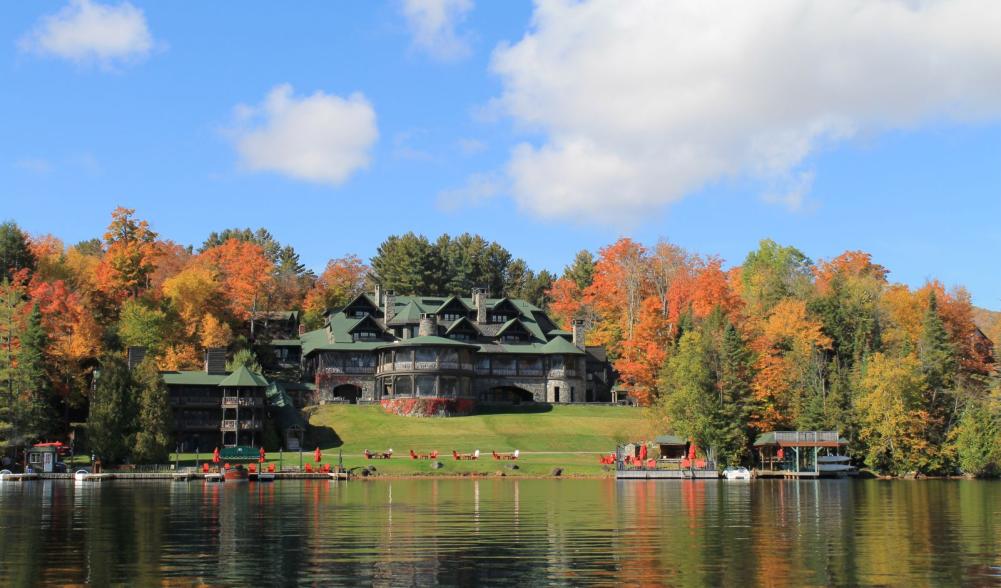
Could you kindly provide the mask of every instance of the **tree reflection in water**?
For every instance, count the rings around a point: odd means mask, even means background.
[[[753,482],[566,480],[503,479],[498,477],[475,480],[316,481],[230,484],[166,483],[82,485],[48,482],[0,485],[0,563],[8,583],[253,584],[518,584],[522,585],[604,583],[697,585],[948,584],[997,582],[1001,563],[1000,483],[961,481],[757,481]]]

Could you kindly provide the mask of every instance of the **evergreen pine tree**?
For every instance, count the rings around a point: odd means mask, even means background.
[[[34,271],[36,264],[35,256],[29,246],[27,236],[14,222],[6,222],[0,225],[0,280],[12,280],[15,273],[23,269]]]
[[[87,424],[89,440],[93,451],[103,460],[108,463],[122,462],[129,454],[135,438],[135,404],[132,397],[133,382],[131,373],[123,360],[115,356],[108,356],[104,359],[90,402],[90,411]]]
[[[155,362],[152,358],[147,358],[138,367],[134,375],[135,389],[138,394],[138,400],[136,426],[137,430],[132,455],[136,463],[164,463],[168,461],[172,442],[171,434],[172,420],[168,391]]]
[[[723,334],[720,355],[720,375],[717,384],[719,391],[719,408],[717,419],[719,430],[719,447],[717,451],[718,459],[723,466],[739,463],[746,456],[749,438],[750,403],[752,398],[751,385],[751,354],[746,344],[732,323],[727,322]]]
[[[55,422],[55,416],[49,379],[45,370],[45,350],[47,343],[47,338],[41,323],[41,311],[36,303],[29,315],[19,338],[19,348],[15,355],[16,366],[15,371],[13,424],[21,441],[28,442],[42,439],[50,433]]]
[[[943,321],[938,311],[936,294],[932,291],[929,295],[928,307],[924,317],[921,334],[918,344],[918,355],[926,384],[926,390],[922,404],[927,416],[926,438],[930,446],[939,452],[944,445],[953,417],[952,413],[954,405],[952,399],[956,382],[956,373],[958,365],[955,349],[950,340]],[[942,455],[932,456],[932,462],[937,464],[937,468],[945,467],[944,461],[940,459]]]

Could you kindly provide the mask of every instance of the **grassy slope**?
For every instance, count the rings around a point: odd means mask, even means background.
[[[490,451],[509,452],[518,449],[522,452],[518,473],[528,475],[548,474],[553,467],[562,467],[570,474],[596,474],[601,472],[596,454],[610,452],[618,442],[648,438],[652,433],[644,411],[626,407],[584,406],[557,406],[545,412],[527,412],[482,414],[466,417],[421,419],[388,415],[378,406],[327,405],[313,409],[310,419],[313,437],[319,439],[326,460],[334,461],[341,452],[347,466],[375,465],[380,473],[395,474],[433,473],[428,461],[411,461],[407,455],[410,449],[420,452],[439,450],[444,468],[434,473],[455,475],[467,472],[493,473],[501,469],[503,464],[490,458]],[[394,459],[366,461],[359,456],[365,449],[382,450],[395,449]],[[462,453],[479,449],[483,455],[479,461],[455,462],[450,455],[452,448]]]

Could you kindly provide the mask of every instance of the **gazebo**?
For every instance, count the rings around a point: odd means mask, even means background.
[[[836,452],[846,445],[848,441],[840,437],[837,431],[774,431],[761,434],[754,442],[754,449],[758,459],[758,473],[766,475],[770,474],[797,477],[819,476],[821,472],[819,457],[821,451],[828,452],[832,449]]]

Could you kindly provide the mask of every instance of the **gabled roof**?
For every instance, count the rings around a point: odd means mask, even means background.
[[[373,328],[380,333],[384,331],[382,327],[371,315],[367,315],[360,319],[347,329],[347,333],[353,333],[362,329],[363,326],[367,326]]]
[[[464,303],[460,297],[453,295],[448,298],[435,310],[435,314],[440,314],[446,310],[449,306],[453,306],[457,302],[467,313],[472,309]]]
[[[432,346],[457,347],[473,349],[478,349],[477,345],[462,342],[442,337],[434,336],[421,336],[389,343],[385,343],[377,348],[381,349],[387,349],[413,347]]]
[[[563,354],[584,355],[584,351],[562,337],[556,337],[541,347],[541,352],[545,354]]]
[[[520,319],[516,318],[513,318],[504,323],[501,327],[497,332],[496,335],[499,336],[503,335],[505,332],[513,328],[518,327],[524,332],[531,334],[531,333]]]
[[[685,446],[689,443],[682,437],[675,435],[660,435],[655,438],[655,443],[662,445],[666,445]]]
[[[505,297],[495,301],[493,305],[489,307],[491,311],[496,312],[500,310],[507,309],[517,313],[522,314],[520,309],[514,304],[511,299]]]
[[[379,307],[378,304],[365,292],[359,294],[354,298],[350,302],[343,307],[346,308],[350,308],[358,305],[359,302],[363,303],[364,305],[372,308],[378,311]]]
[[[465,317],[461,317],[450,325],[446,330],[446,335],[454,332],[463,331],[470,331],[478,334],[479,332],[474,323]]]
[[[239,387],[243,388],[254,387],[268,387],[268,382],[264,377],[251,371],[245,366],[240,366],[237,370],[233,372],[218,384],[221,387]]]

